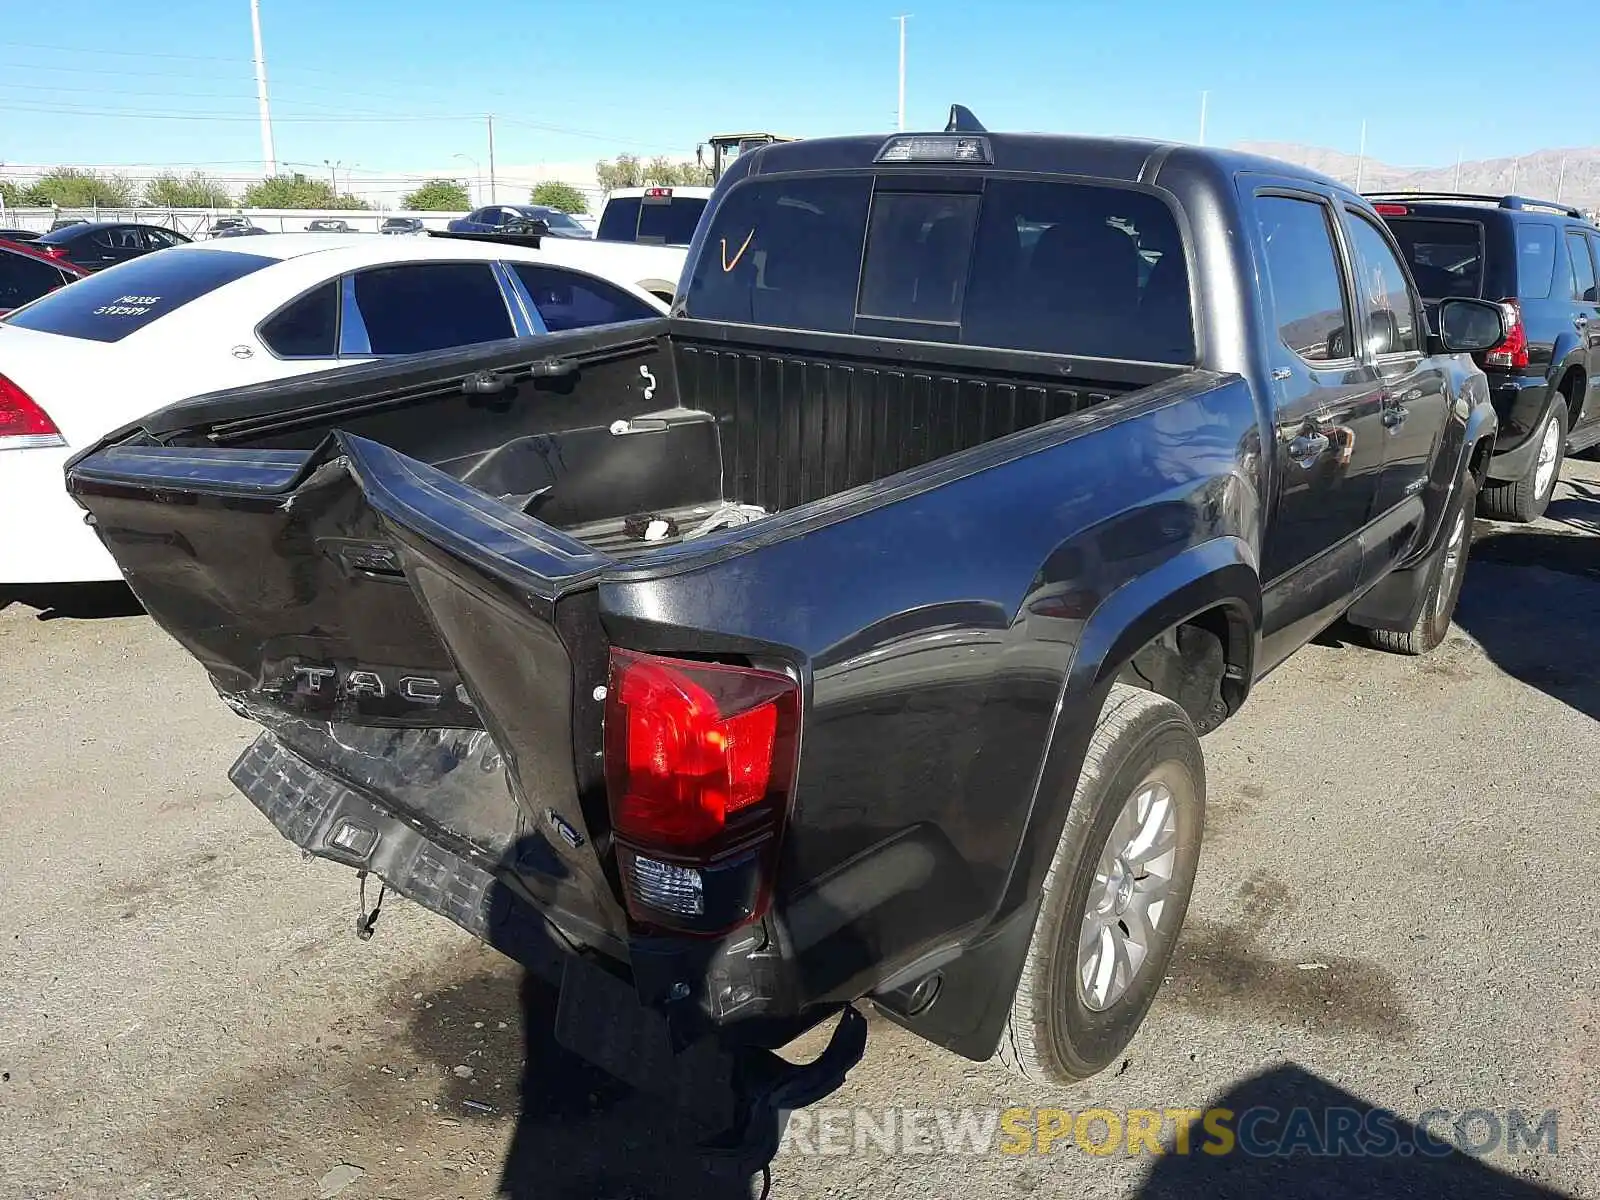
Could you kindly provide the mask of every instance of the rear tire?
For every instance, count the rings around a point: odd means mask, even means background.
[[[1469,474],[1463,479],[1457,501],[1447,512],[1444,541],[1428,566],[1429,582],[1421,613],[1411,629],[1401,632],[1378,629],[1368,630],[1372,644],[1381,650],[1417,657],[1432,650],[1447,636],[1463,583],[1472,541],[1472,517],[1477,487],[1475,478]]]
[[[1086,754],[1061,837],[1043,885],[1041,907],[995,1060],[1029,1081],[1061,1084],[1084,1080],[1104,1068],[1125,1048],[1147,1013],[1171,960],[1193,888],[1204,821],[1205,773],[1198,737],[1182,707],[1156,694],[1118,683],[1112,687]]]
[[[1483,489],[1478,502],[1480,514],[1492,519],[1525,523],[1535,520],[1546,511],[1559,477],[1568,431],[1568,416],[1565,398],[1560,396],[1545,421],[1534,435],[1538,449],[1530,466],[1520,479],[1507,483],[1490,484]]]

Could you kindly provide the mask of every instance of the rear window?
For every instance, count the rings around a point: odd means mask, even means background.
[[[674,245],[688,245],[707,204],[706,199],[698,197],[645,198],[641,197],[622,197],[608,201],[603,210],[596,236],[598,240]]]
[[[1152,194],[1115,186],[990,178],[979,192],[906,191],[897,178],[838,177],[751,181],[732,189],[713,220],[686,296],[687,315],[703,319],[838,332],[869,333],[1015,349],[1182,364],[1194,361],[1193,322],[1182,241],[1171,209]]]
[[[1483,228],[1477,221],[1401,219],[1390,219],[1388,223],[1406,258],[1420,293],[1429,300],[1451,297],[1477,297],[1481,295],[1483,259]],[[1549,272],[1546,268],[1546,287],[1548,291]]]
[[[116,342],[202,296],[278,261],[271,257],[211,250],[187,250],[180,247],[163,253],[144,256],[80,280],[71,287],[49,295],[5,320],[16,326],[59,335],[109,343]]]
[[[1516,226],[1518,295],[1523,298],[1536,299],[1548,298],[1552,287],[1559,235],[1555,225],[1541,222],[1518,222]]]

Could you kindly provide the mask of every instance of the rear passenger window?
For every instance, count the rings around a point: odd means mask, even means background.
[[[1396,254],[1375,224],[1359,212],[1347,209],[1353,250],[1366,301],[1370,306],[1365,322],[1368,349],[1375,354],[1417,352],[1421,346],[1418,316],[1412,304],[1410,287]]]
[[[510,266],[527,290],[547,329],[552,332],[657,317],[662,314],[631,294],[599,280],[555,268],[521,263]]]
[[[1582,234],[1569,232],[1565,238],[1570,268],[1571,298],[1581,302],[1593,303],[1597,300],[1595,274],[1586,239]]]
[[[514,331],[501,289],[488,262],[410,264],[364,270],[354,276],[355,297],[372,355],[413,354],[513,337]]]
[[[1258,196],[1256,206],[1275,321],[1283,343],[1310,362],[1351,358],[1350,323],[1326,205],[1316,201],[1286,197]]]
[[[336,354],[339,299],[338,281],[329,281],[295,301],[264,323],[260,331],[261,339],[273,353],[281,357],[332,357]]]
[[[1556,261],[1557,229],[1551,224],[1532,222],[1518,222],[1516,226],[1518,284],[1517,293],[1521,298],[1534,299],[1548,298],[1551,291]]]

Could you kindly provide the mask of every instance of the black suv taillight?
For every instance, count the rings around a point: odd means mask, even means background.
[[[1484,365],[1506,368],[1526,368],[1530,361],[1527,333],[1523,319],[1520,304],[1514,297],[1499,301],[1506,314],[1507,333],[1503,340],[1484,355]]]
[[[608,796],[627,908],[635,923],[687,932],[717,934],[761,918],[768,906],[794,779],[800,716],[799,685],[786,674],[739,666],[686,660],[613,649],[606,705],[605,760]]]

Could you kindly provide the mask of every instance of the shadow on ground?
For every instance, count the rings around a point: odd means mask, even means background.
[[[560,1046],[555,1039],[557,990],[542,979],[506,963],[497,963],[430,994],[412,1010],[405,1038],[419,1058],[437,1064],[445,1077],[439,1107],[468,1121],[515,1122],[495,1193],[506,1200],[590,1200],[597,1196],[647,1200],[688,1197],[710,1200],[749,1200],[751,1185],[714,1168],[695,1151],[696,1131],[669,1103],[631,1088]],[[463,1063],[474,1067],[469,1078],[455,1072]]]
[[[1240,1082],[1213,1102],[1212,1107],[1230,1110],[1237,1144],[1229,1153],[1206,1152],[1204,1146],[1222,1144],[1195,1126],[1190,1152],[1160,1156],[1136,1194],[1143,1200],[1193,1200],[1197,1197],[1224,1197],[1234,1200],[1325,1200],[1335,1197],[1406,1197],[1410,1200],[1554,1200],[1565,1195],[1539,1181],[1545,1174],[1549,1145],[1540,1126],[1544,1113],[1527,1113],[1525,1126],[1506,1109],[1421,1115],[1417,1125],[1366,1104],[1356,1096],[1291,1063]],[[1452,1149],[1450,1143],[1487,1150],[1514,1147],[1519,1174],[1510,1174],[1477,1157]],[[1560,1152],[1559,1113],[1547,1132]],[[1344,1152],[1325,1153],[1334,1144]]]
[[[29,585],[0,585],[0,611],[16,604],[35,609],[39,620],[72,619],[97,619],[141,615],[144,610],[125,583],[119,582]]]
[[[1582,482],[1568,482],[1568,494],[1550,508],[1548,515],[1572,531],[1481,522],[1476,528],[1471,561],[1454,621],[1480,644],[1491,661],[1508,674],[1595,719],[1600,719],[1600,537],[1585,531],[1600,530],[1600,487]]]

